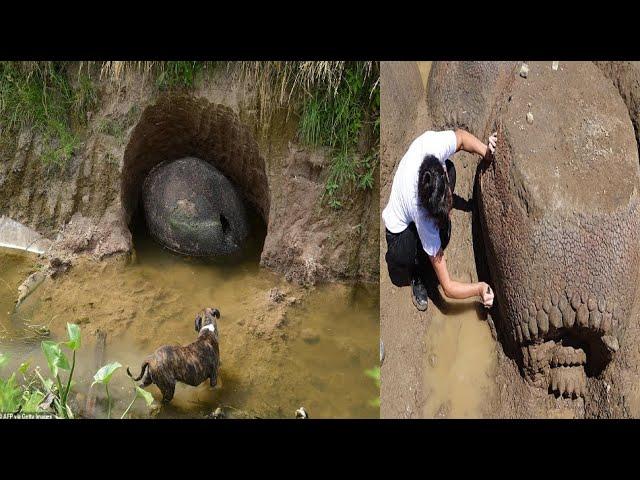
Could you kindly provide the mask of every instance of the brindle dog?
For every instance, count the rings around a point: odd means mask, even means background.
[[[196,387],[208,378],[212,387],[216,387],[220,359],[219,355],[217,318],[220,318],[220,311],[214,308],[205,308],[196,316],[195,327],[198,337],[196,341],[186,346],[168,345],[158,348],[142,365],[140,375],[134,379],[127,367],[127,374],[136,381],[142,379],[140,387],[144,388],[154,382],[163,394],[163,402],[169,403],[174,396],[175,386],[177,381]]]

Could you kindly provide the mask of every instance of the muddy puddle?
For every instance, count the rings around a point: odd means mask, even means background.
[[[96,370],[96,337],[99,331],[106,333],[106,348],[102,362],[118,361],[124,366],[114,375],[110,389],[114,402],[111,417],[119,417],[133,397],[133,384],[124,371],[128,365],[136,376],[144,358],[159,346],[170,343],[187,344],[195,339],[194,317],[205,306],[217,307],[223,316],[219,319],[221,364],[218,387],[212,389],[207,382],[195,388],[178,383],[173,403],[151,411],[139,400],[132,410],[132,417],[200,418],[221,406],[231,417],[294,418],[296,408],[304,406],[311,418],[376,418],[380,410],[370,402],[380,394],[374,382],[364,372],[378,363],[379,301],[377,285],[323,285],[307,289],[290,284],[278,275],[258,267],[261,241],[250,242],[242,256],[215,262],[178,256],[160,247],[144,234],[134,237],[136,251],[131,261],[80,262],[58,279],[48,279],[13,312],[17,287],[37,262],[37,256],[4,249],[0,250],[0,332],[0,351],[10,354],[10,362],[2,376],[25,361],[48,372],[38,341],[17,339],[22,324],[48,326],[53,340],[66,340],[66,322],[79,323],[83,342],[74,377],[78,383],[73,400],[80,411],[84,409],[92,377]],[[99,389],[95,416],[105,417],[105,393]],[[161,397],[158,389],[153,385],[148,388],[158,404]]]
[[[493,384],[491,380],[496,358],[496,343],[492,338],[488,324],[484,319],[485,315],[479,303],[463,302],[450,303],[445,313],[433,307],[432,319],[425,334],[426,353],[425,357],[424,382],[426,397],[423,414],[424,418],[481,418],[483,408]]]

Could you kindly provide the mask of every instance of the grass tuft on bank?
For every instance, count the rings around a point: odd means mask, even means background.
[[[379,113],[380,103],[379,80],[379,67],[377,62],[242,62],[241,73],[245,79],[258,92],[261,118],[266,125],[277,108],[285,108],[289,114],[294,111],[300,118],[298,135],[301,141],[307,145],[327,147],[331,150],[331,161],[328,178],[325,186],[324,199],[331,208],[338,209],[355,188],[364,190],[373,188],[374,176],[379,160]]]
[[[66,71],[67,67],[66,62],[0,62],[0,127],[4,143],[10,135],[15,138],[22,127],[31,127],[44,138],[44,147],[41,159],[50,166],[60,167],[66,163],[79,143],[78,128],[86,125],[88,112],[94,108],[97,102],[97,95],[94,84],[84,72],[77,72],[76,85],[72,86]]]
[[[128,73],[140,74],[149,78],[159,91],[193,89],[203,77],[218,68],[225,68],[243,80],[246,86],[257,94],[260,123],[267,126],[276,111],[283,110],[299,118],[298,138],[306,145],[330,148],[331,161],[323,199],[331,208],[339,209],[354,191],[372,189],[378,164],[380,90],[378,62],[276,62],[195,62],[191,61],[143,62],[0,62],[0,141],[4,144],[16,142],[20,128],[32,128],[45,139],[41,160],[48,165],[59,168],[65,166],[80,143],[81,133],[88,123],[88,115],[98,105],[97,82],[101,80],[120,86],[126,82]],[[126,126],[103,121],[97,130],[123,139]]]

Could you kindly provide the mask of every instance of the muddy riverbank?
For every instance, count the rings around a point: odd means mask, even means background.
[[[385,255],[384,222],[380,224],[380,263],[382,272],[380,284],[381,312],[381,337],[385,345],[386,355],[381,371],[381,418],[477,418],[485,416],[484,409],[495,388],[497,346],[491,335],[485,312],[481,311],[473,301],[443,301],[436,306],[430,299],[428,310],[423,313],[417,311],[411,300],[410,287],[397,287],[392,284],[386,269]],[[403,64],[387,65],[381,64],[382,75],[381,190],[380,209],[384,208],[388,200],[395,168],[410,144],[417,136],[432,127],[425,94],[430,65]],[[447,250],[447,263],[452,277],[477,282],[477,277],[472,237],[472,213],[463,209],[454,209],[451,217],[453,234]],[[477,160],[464,153],[457,154],[454,161],[457,169],[456,193],[464,200],[472,198],[473,182]],[[384,82],[387,78],[398,86],[387,89]],[[388,77],[386,67],[391,71]]]
[[[193,317],[204,305],[220,308],[223,317],[219,320],[221,360],[220,385],[213,390],[206,383],[196,387],[178,385],[174,402],[155,413],[161,417],[202,417],[220,407],[264,418],[293,418],[295,410],[303,405],[314,418],[345,418],[378,417],[378,409],[369,403],[379,395],[375,383],[363,372],[377,363],[378,317],[378,291],[375,286],[330,284],[306,288],[287,282],[282,276],[258,266],[260,243],[255,241],[240,261],[209,262],[177,256],[161,248],[147,237],[137,237],[133,260],[80,261],[65,274],[55,279],[49,278],[14,312],[17,285],[37,266],[37,256],[3,249],[0,254],[2,268],[1,321],[3,332],[0,349],[11,357],[10,369],[25,361],[46,369],[38,338],[23,342],[22,324],[46,326],[50,331],[50,338],[57,341],[65,339],[67,322],[76,323],[81,327],[83,343],[75,376],[78,383],[75,399],[82,408],[95,370],[94,350],[98,331],[106,333],[105,362],[117,361],[137,372],[145,356],[163,344],[186,344],[194,340]],[[122,368],[113,378],[114,412],[123,412],[130,400],[132,384]],[[99,390],[97,416],[104,416],[105,396]],[[150,412],[140,403],[133,411],[134,416],[149,416]],[[147,388],[159,402],[160,394],[154,385]]]

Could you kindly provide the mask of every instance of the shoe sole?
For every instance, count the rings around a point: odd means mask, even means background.
[[[428,306],[428,304],[427,302],[424,306],[420,306],[417,302],[413,294],[410,296],[412,297],[412,301],[415,307],[420,311],[426,311]]]

